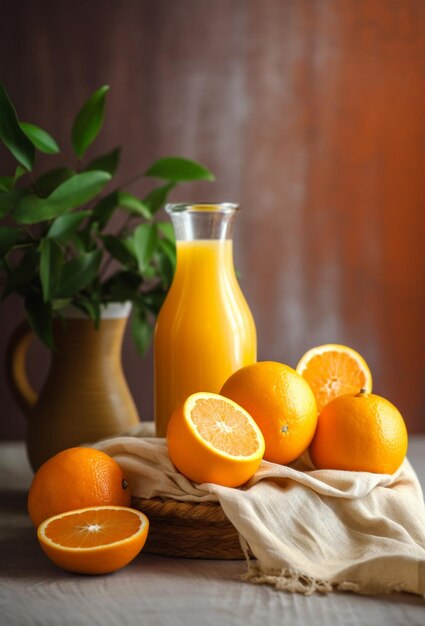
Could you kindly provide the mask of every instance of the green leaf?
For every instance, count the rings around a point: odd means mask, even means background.
[[[20,165],[18,165],[15,171],[13,183],[13,186],[15,186],[16,182],[24,175],[29,172],[26,169]]]
[[[0,218],[7,214],[7,213],[15,208],[19,202],[27,193],[22,189],[15,189],[7,192],[0,192]]]
[[[100,302],[97,300],[90,300],[86,298],[75,303],[75,306],[81,310],[90,317],[93,321],[96,329],[99,328],[101,312]]]
[[[37,271],[39,260],[39,253],[31,247],[32,248],[27,249],[20,261],[16,266],[9,267],[12,273],[8,278],[2,294],[2,301],[9,295],[14,292],[27,293],[32,290],[32,280]]]
[[[147,219],[151,219],[151,214],[149,208],[144,202],[140,200],[135,196],[129,193],[122,191],[118,191],[118,206],[127,210],[131,213],[143,216]]]
[[[100,200],[94,207],[92,212],[91,223],[97,223],[100,231],[105,227],[109,220],[113,212],[118,205],[118,191],[114,191],[107,195]]]
[[[158,246],[161,251],[167,256],[171,263],[174,269],[176,264],[176,247],[173,243],[166,239],[160,239],[158,242]]]
[[[148,207],[140,200],[136,197],[126,192],[116,190],[101,199],[94,208],[91,220],[92,223],[97,222],[99,230],[103,230],[111,217],[115,209],[122,208],[133,214],[140,215],[148,219],[152,218]]]
[[[55,311],[59,311],[64,308],[68,306],[71,302],[70,298],[59,299],[61,298],[56,298],[51,301],[52,310]]]
[[[30,193],[24,196],[16,203],[16,207],[13,211],[13,217],[18,223],[31,224],[44,220],[43,214],[47,212],[47,200],[42,200],[35,194]]]
[[[15,244],[18,240],[20,236],[20,229],[13,227],[4,226],[0,226],[0,258],[3,258]]]
[[[12,190],[13,189],[14,177],[12,176],[3,176],[1,177],[0,178],[0,191],[4,191],[7,192]]]
[[[147,268],[155,251],[157,243],[157,233],[155,225],[151,224],[140,224],[135,230],[133,234],[133,242],[135,253],[137,259],[140,272],[143,273]]]
[[[148,208],[151,214],[154,215],[165,203],[171,190],[175,187],[175,183],[168,183],[168,184],[155,188],[148,193],[143,200],[144,203]]]
[[[44,130],[37,126],[26,122],[20,122],[19,124],[21,129],[36,148],[40,151],[47,154],[56,154],[60,152],[60,148],[54,138]]]
[[[159,249],[156,256],[156,259],[163,288],[167,291],[171,284],[174,276],[175,261],[173,262],[170,258],[168,254],[161,249]],[[164,241],[161,242],[164,243]]]
[[[81,230],[75,233],[72,239],[77,251],[80,253],[83,253],[92,251],[98,247],[97,241],[93,238],[94,225],[89,224]]]
[[[107,251],[116,259],[125,266],[136,266],[136,258],[132,252],[131,247],[126,241],[112,235],[105,235],[101,238]]]
[[[52,239],[42,239],[39,249],[40,253],[40,276],[44,303],[52,299],[56,292],[57,287],[59,283],[63,264],[63,257],[61,249],[58,243]]]
[[[175,234],[173,226],[170,222],[156,222],[157,227],[158,229],[167,240],[174,244],[175,244],[176,239],[175,238]]]
[[[120,158],[121,148],[117,147],[112,151],[104,155],[100,156],[93,160],[85,167],[85,171],[100,170],[105,171],[113,175],[114,175],[118,167]]]
[[[79,254],[83,254],[89,251],[90,251],[90,245],[88,245],[86,239],[85,235],[85,231],[84,230],[82,234],[81,232],[75,234],[72,239],[73,242],[77,253]]]
[[[146,280],[158,278],[158,268],[151,265],[148,265],[143,271],[143,279]]]
[[[0,191],[11,191],[14,187],[16,183],[27,171],[26,169],[19,165],[18,165],[13,176],[8,176],[0,177]]]
[[[142,280],[141,275],[137,272],[125,270],[124,271],[120,270],[108,278],[102,285],[102,292],[108,301],[117,302],[134,301],[138,295],[138,290]]]
[[[62,271],[61,278],[57,291],[58,296],[63,297],[71,297],[77,292],[86,288],[95,278],[99,269],[102,257],[102,253],[99,249],[94,251],[84,254],[64,264]]]
[[[93,93],[80,110],[74,122],[72,130],[72,142],[75,153],[81,159],[90,145],[91,145],[97,136],[101,128],[103,122],[105,103],[105,97],[110,86],[105,85]]]
[[[16,221],[20,223],[31,224],[46,220],[50,220],[75,208],[90,200],[99,193],[111,178],[110,173],[99,171],[93,171],[74,175],[56,188],[47,198],[39,198],[33,194],[24,197],[19,203],[13,215]]]
[[[14,107],[10,100],[3,84],[0,82],[0,138],[4,144],[9,150],[20,164],[24,166],[27,170],[31,171],[34,164],[35,156],[35,150],[33,145],[24,133],[20,127]]]
[[[45,345],[51,349],[55,349],[52,333],[52,308],[50,304],[43,301],[40,295],[31,295],[26,295],[25,302],[25,308],[30,325],[35,333]]]
[[[178,182],[198,180],[207,180],[211,181],[215,180],[214,175],[206,168],[194,161],[178,157],[167,157],[159,160],[152,164],[145,173],[145,176],[153,177],[168,180],[174,182]]]
[[[150,291],[143,294],[143,302],[146,308],[150,311],[156,316],[159,312],[166,296],[166,292],[159,284]]]
[[[81,211],[79,212],[60,216],[55,219],[49,229],[47,234],[47,238],[52,239],[56,239],[64,243],[70,240],[84,219],[91,215],[91,211]]]
[[[93,171],[77,174],[65,181],[50,194],[47,199],[50,204],[60,207],[62,211],[71,210],[89,201],[99,193],[111,179],[111,175],[106,172],[100,171]]]
[[[151,344],[153,333],[153,326],[149,321],[145,312],[139,308],[136,308],[133,313],[131,320],[131,328],[132,336],[139,354],[143,356],[147,351]]]
[[[64,167],[60,167],[51,170],[40,176],[36,181],[36,187],[39,192],[42,196],[47,196],[53,192],[58,186],[76,174],[72,169]]]

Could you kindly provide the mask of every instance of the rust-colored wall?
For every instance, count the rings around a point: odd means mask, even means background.
[[[294,364],[307,348],[325,342],[343,342],[361,351],[374,372],[375,391],[388,397],[402,410],[410,431],[425,431],[424,373],[425,341],[424,307],[425,101],[425,2],[421,0],[264,0],[89,0],[1,0],[0,73],[23,119],[45,126],[66,147],[71,117],[90,92],[105,82],[111,84],[105,130],[92,153],[123,144],[122,179],[146,167],[153,159],[172,153],[199,159],[216,173],[217,184],[189,186],[175,194],[175,199],[237,200],[244,205],[237,229],[236,255],[244,289],[256,318],[259,334],[259,357]],[[143,419],[152,414],[152,359],[139,360],[128,336],[124,348],[124,367]],[[2,437],[22,437],[26,423],[8,395],[2,370],[0,390]],[[7,339],[22,314],[21,304],[12,298],[1,306],[1,363]],[[30,369],[37,384],[41,384],[48,358],[38,346],[31,352]],[[0,150],[2,169],[9,163],[5,150]]]

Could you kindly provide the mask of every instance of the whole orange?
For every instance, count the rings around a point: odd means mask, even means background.
[[[392,474],[398,469],[406,455],[408,443],[407,430],[403,419],[397,408],[387,400],[377,395],[367,393],[362,390],[359,394],[340,396],[327,404],[319,415],[317,429],[309,451],[314,465],[319,469],[335,469]]]
[[[317,408],[314,394],[305,379],[289,366],[277,362],[265,361],[243,367],[232,375],[224,384],[220,393],[238,403],[253,417],[263,434],[265,441],[264,460],[282,464],[290,463],[300,456],[310,444],[315,431],[317,420]]]
[[[118,463],[105,453],[92,448],[80,447],[74,447],[60,452],[45,462],[38,470],[34,476],[28,495],[28,511],[33,524],[37,527],[49,517],[69,511],[86,507],[107,505],[130,506],[131,496],[129,486]]]

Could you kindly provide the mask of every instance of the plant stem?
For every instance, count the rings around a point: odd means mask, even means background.
[[[122,187],[126,187],[130,186],[135,182],[136,182],[141,178],[144,176],[144,172],[142,172],[130,178],[119,186]]]
[[[99,272],[99,279],[102,280],[105,276],[105,275],[113,260],[113,259],[112,255],[109,254],[105,262],[101,268]]]
[[[113,256],[109,254],[105,261],[104,265],[100,268],[99,275],[100,279],[104,278],[105,275],[113,260]],[[118,229],[116,236],[121,236],[126,228],[130,223],[135,216],[131,214],[128,214],[125,219],[120,229]]]
[[[34,241],[36,241],[36,237],[33,235],[28,226],[24,225],[22,225],[23,229],[28,236]]]
[[[41,196],[40,192],[38,188],[34,177],[32,173],[33,172],[28,171],[29,176],[33,186],[34,190],[38,196]]]
[[[10,276],[12,276],[12,271],[10,267],[9,263],[6,258],[6,256],[4,256],[2,262],[7,274]]]
[[[128,214],[123,222],[122,226],[118,229],[117,233],[117,237],[118,236],[122,235],[126,227],[130,224],[132,220],[135,216],[131,214]]]
[[[24,242],[26,243],[16,244],[13,248],[14,250],[26,248],[31,247],[34,245],[32,242]]]

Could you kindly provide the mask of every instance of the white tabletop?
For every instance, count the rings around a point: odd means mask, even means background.
[[[246,568],[244,561],[214,561],[168,558],[141,553],[129,566],[113,574],[93,577],[70,574],[55,567],[41,551],[26,511],[26,493],[32,476],[22,443],[7,442],[0,444],[0,486],[1,506],[0,529],[0,626],[116,626],[138,625],[147,626],[241,626],[249,625],[270,626],[278,625],[363,626],[413,625],[425,626],[425,600],[409,594],[394,594],[389,596],[365,597],[347,593],[333,593],[326,596],[316,595],[308,597],[277,591],[267,586],[252,585],[239,580]],[[424,487],[425,483],[425,436],[410,438],[409,457]]]

